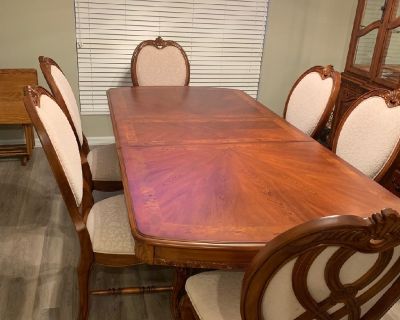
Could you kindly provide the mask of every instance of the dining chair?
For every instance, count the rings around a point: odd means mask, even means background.
[[[164,40],[160,37],[158,37],[154,40],[147,40],[140,43],[136,48],[133,53],[131,61],[131,75],[133,86],[188,86],[190,79],[190,66],[188,58],[184,50],[177,42],[170,40]]]
[[[245,272],[235,271],[210,271],[191,276],[186,283],[187,300],[191,303],[196,318],[204,320],[246,320],[263,319],[270,320],[353,319],[380,319],[385,315],[384,319],[394,319],[400,316],[392,318],[399,308],[391,308],[400,297],[400,215],[392,209],[384,209],[380,213],[372,214],[369,218],[347,215],[325,217],[299,225],[277,236],[258,252]]]
[[[316,138],[320,135],[326,124],[333,109],[340,89],[341,77],[340,73],[334,70],[333,66],[329,65],[325,67],[319,66],[313,67],[304,72],[298,79],[293,86],[289,94],[285,105],[284,114],[284,118],[290,123],[311,137]]]
[[[383,179],[388,171],[399,163],[400,139],[400,89],[392,91],[384,89],[380,89],[369,92],[357,99],[344,115],[341,120],[336,130],[333,141],[332,151],[369,177],[379,182]]]
[[[90,168],[90,172],[93,182],[93,186],[95,190],[108,191],[114,191],[122,189],[121,175],[120,170],[117,152],[115,144],[101,146],[90,150],[86,137],[83,133],[82,128],[79,108],[73,91],[67,79],[58,64],[52,59],[48,57],[40,56],[39,63],[43,74],[56,101],[66,116],[72,128],[79,145],[83,151],[83,155],[87,158],[87,164]]]
[[[95,203],[92,194],[92,183],[87,174],[87,167],[83,166],[84,158],[73,131],[67,118],[49,92],[40,87],[24,87],[24,103],[42,144],[45,153],[58,185],[79,239],[80,247],[80,258],[78,268],[79,301],[80,307],[79,319],[88,319],[89,274],[93,263],[115,267],[124,267],[141,263],[135,255],[135,242],[131,232],[124,196],[120,195],[110,197]],[[136,293],[170,291],[172,287],[138,287],[103,290],[93,290],[89,293],[96,294]]]

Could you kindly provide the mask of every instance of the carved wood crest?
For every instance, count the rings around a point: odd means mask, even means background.
[[[159,49],[162,49],[166,47],[167,46],[167,42],[164,40],[163,40],[161,36],[158,36],[154,41],[154,46]]]
[[[389,91],[389,90],[382,94],[381,96],[385,101],[387,105],[389,108],[393,108],[399,106],[400,104],[400,89],[396,89],[396,90]]]
[[[320,72],[321,79],[324,80],[328,78],[333,76],[334,70],[333,66],[332,65],[328,65],[324,67],[323,67],[321,71]]]
[[[30,86],[26,86],[23,88],[23,92],[25,99],[29,99],[32,101],[33,105],[38,106],[39,104],[39,98],[37,93],[32,86],[28,85]]]

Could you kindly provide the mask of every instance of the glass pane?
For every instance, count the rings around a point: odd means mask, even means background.
[[[382,70],[380,72],[380,76],[385,79],[398,83],[400,78],[400,26],[399,28],[394,29],[388,33],[388,46],[384,54],[384,61],[382,66]]]
[[[377,36],[378,30],[379,29],[375,29],[363,36],[358,39],[356,50],[354,66],[358,68],[368,72],[370,69],[373,54]]]
[[[379,20],[381,20],[382,14],[382,10],[385,4],[385,0],[366,0],[366,4],[362,20],[361,21],[361,26],[362,28],[367,26],[373,22]]]

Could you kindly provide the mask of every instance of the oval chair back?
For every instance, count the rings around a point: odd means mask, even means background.
[[[377,181],[381,180],[392,166],[398,159],[400,148],[400,89],[393,91],[384,89],[368,92],[355,101],[342,118],[338,126],[334,137],[332,151],[369,177]]]
[[[147,40],[140,43],[136,48],[133,54],[131,62],[131,72],[132,82],[134,86],[188,86],[190,79],[190,66],[188,58],[184,50],[177,42],[170,40],[163,40],[160,36],[154,40]]]
[[[330,115],[333,110],[339,91],[341,79],[340,73],[334,70],[332,66],[329,65],[325,67],[319,66],[313,67],[303,73],[295,83],[292,88],[287,99],[284,112],[284,118],[290,123],[306,134],[314,138],[318,137],[328,121]]]

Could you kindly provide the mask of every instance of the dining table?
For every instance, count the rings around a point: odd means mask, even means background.
[[[113,87],[107,93],[131,229],[135,242],[135,255],[147,264],[174,266],[177,272],[172,295],[172,310],[176,319],[180,318],[179,303],[183,296],[185,280],[195,268],[206,269],[245,269],[259,250],[276,236],[299,224],[326,216],[350,214],[366,217],[385,208],[400,210],[400,199],[260,103],[242,91],[234,89],[189,86],[175,87]]]

